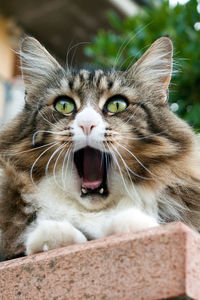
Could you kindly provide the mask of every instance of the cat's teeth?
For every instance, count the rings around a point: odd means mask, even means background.
[[[104,188],[101,188],[99,191],[100,194],[103,194],[104,192]]]
[[[87,194],[87,189],[83,187],[82,186],[81,190],[83,194]]]

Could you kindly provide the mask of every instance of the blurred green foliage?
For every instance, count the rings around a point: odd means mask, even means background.
[[[100,30],[94,38],[93,44],[84,48],[85,53],[91,60],[93,65],[108,68],[114,66],[121,69],[126,69],[140,57],[153,41],[162,36],[169,35],[173,41],[174,47],[174,69],[177,70],[172,80],[170,91],[170,104],[172,110],[191,124],[197,132],[200,130],[200,31],[196,30],[194,25],[200,21],[200,15],[197,10],[198,0],[191,0],[184,5],[179,4],[173,7],[169,5],[169,0],[152,1],[152,6],[144,9],[135,16],[127,18],[123,20],[118,17],[114,12],[109,12],[108,16],[112,29],[111,31]]]

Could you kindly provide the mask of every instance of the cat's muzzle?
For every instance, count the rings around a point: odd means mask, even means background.
[[[81,180],[81,184],[80,189],[81,197],[85,197],[92,194],[97,194],[103,196],[107,196],[108,194],[107,179],[108,171],[110,163],[110,154],[102,152],[96,149],[90,147],[86,147],[79,150],[74,153],[74,160],[79,176]]]

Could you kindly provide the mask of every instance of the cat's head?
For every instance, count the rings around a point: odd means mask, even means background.
[[[156,173],[156,166],[171,158],[175,158],[180,152],[180,144],[184,142],[179,129],[176,130],[177,118],[170,112],[167,101],[169,84],[172,70],[172,44],[170,39],[166,37],[156,40],[138,61],[126,71],[111,70],[107,71],[99,70],[91,71],[83,69],[76,71],[63,69],[58,63],[37,40],[28,37],[23,41],[21,49],[21,62],[26,91],[26,103],[23,113],[23,117],[29,130],[16,142],[24,145],[22,149],[38,148],[36,157],[31,151],[29,155],[29,165],[33,178],[37,179],[37,174],[42,174],[41,169],[57,174],[61,172],[61,186],[64,187],[71,172],[74,179],[79,202],[88,209],[101,209],[113,201],[112,196],[116,198],[116,189],[112,184],[117,176],[124,189],[123,193],[129,189],[131,181],[135,184],[145,183],[155,179]],[[18,135],[22,135],[23,129],[21,126],[21,131]],[[28,166],[28,159],[24,160]]]

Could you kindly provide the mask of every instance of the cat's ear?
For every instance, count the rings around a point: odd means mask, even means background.
[[[159,91],[161,90],[166,91],[169,85],[171,77],[172,71],[172,66],[173,46],[169,37],[163,37],[156,40],[151,46],[143,55],[128,71],[128,76],[134,78],[136,84],[142,85],[145,89],[149,90],[153,89]]]
[[[28,93],[33,94],[38,91],[39,87],[44,87],[47,81],[56,83],[58,80],[58,75],[63,76],[65,72],[63,68],[60,65],[49,53],[37,40],[31,37],[26,37],[22,42],[20,52],[21,62],[21,66],[22,74],[26,89]]]

